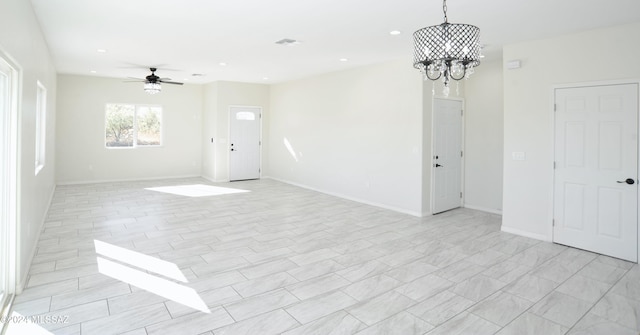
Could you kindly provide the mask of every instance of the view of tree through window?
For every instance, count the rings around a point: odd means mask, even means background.
[[[106,108],[105,137],[105,143],[107,147],[125,147],[148,146],[157,146],[161,144],[161,115],[162,110],[160,106],[156,106],[125,104],[107,104]]]

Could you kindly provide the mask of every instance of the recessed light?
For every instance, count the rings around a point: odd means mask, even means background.
[[[400,35],[401,33],[401,32],[397,30],[394,30],[389,33],[391,35]]]
[[[220,62],[219,65],[222,66],[227,66],[227,63],[223,62]]]
[[[95,70],[91,70],[90,73],[94,73],[94,74],[98,72]]]
[[[105,49],[97,49],[96,51],[99,53],[105,53],[108,51]]]
[[[346,58],[342,58],[338,60],[342,62],[346,62],[349,60]]]
[[[270,79],[268,78],[270,77],[264,77],[261,79],[266,80]]]
[[[197,73],[193,73],[192,76],[195,77],[200,77],[205,75],[203,74]]]

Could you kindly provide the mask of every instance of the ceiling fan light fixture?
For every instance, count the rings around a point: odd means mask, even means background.
[[[145,82],[144,87],[145,92],[149,94],[156,94],[160,92],[161,91],[161,87],[160,83]]]

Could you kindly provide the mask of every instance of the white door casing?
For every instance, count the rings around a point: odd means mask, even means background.
[[[260,178],[260,172],[261,154],[260,150],[261,144],[261,115],[262,109],[259,107],[238,107],[230,106],[229,155],[229,179],[232,181],[254,179]]]
[[[18,153],[18,132],[19,126],[18,105],[18,83],[19,71],[12,64],[5,60],[3,53],[0,50],[0,316],[7,316],[1,313],[8,311],[8,304],[18,289],[17,280],[18,269],[17,264],[18,257],[17,248],[18,238],[17,233],[18,173],[17,169]],[[0,333],[4,325],[0,323]]]
[[[436,98],[433,102],[433,154],[432,213],[434,214],[460,207],[462,202],[462,115],[462,101],[458,100],[440,99]]]
[[[555,242],[635,262],[638,258],[638,84],[611,85],[559,88],[555,90],[555,129],[553,241]]]

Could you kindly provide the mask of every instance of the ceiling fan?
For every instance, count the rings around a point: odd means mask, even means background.
[[[145,77],[145,79],[130,77],[129,78],[136,82],[144,82],[144,91],[150,94],[155,94],[161,92],[161,83],[178,85],[182,85],[184,83],[171,81],[171,78],[161,78],[156,75],[157,68],[153,67],[150,68],[151,74]]]

